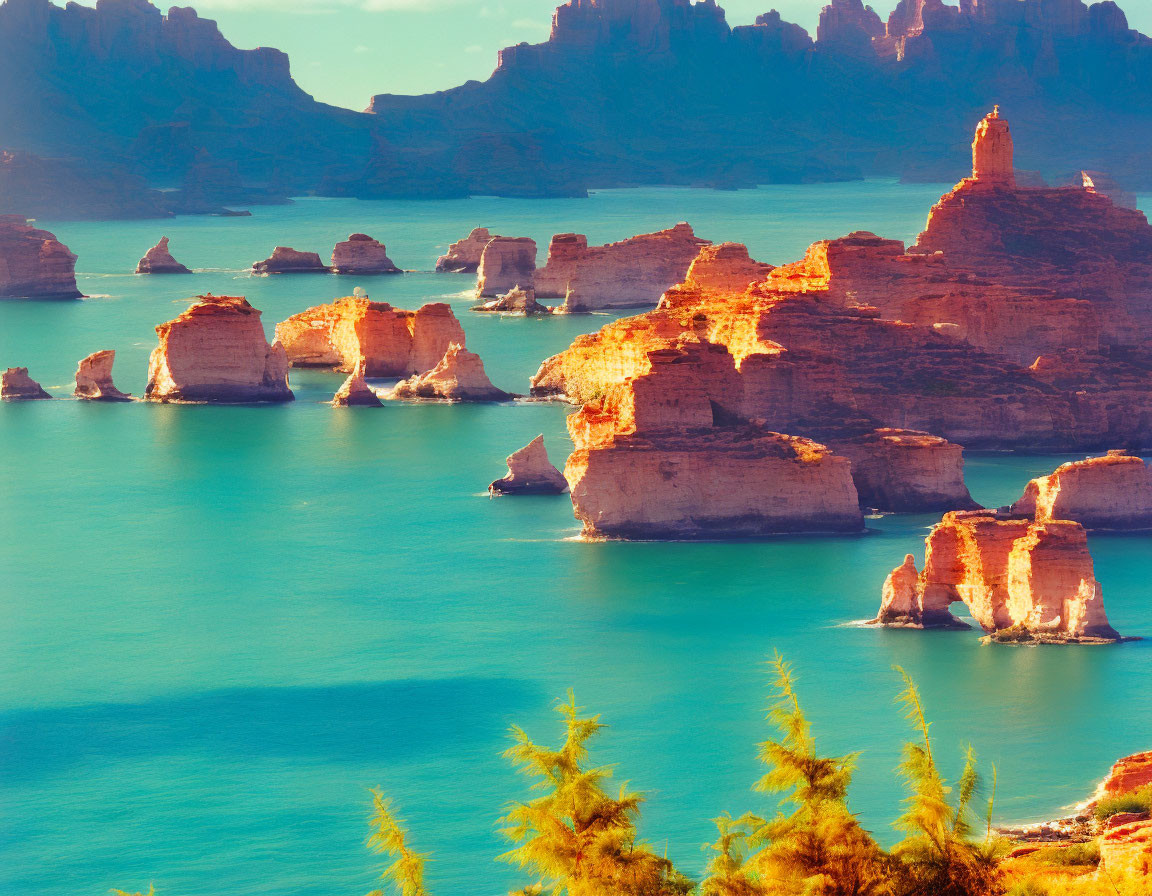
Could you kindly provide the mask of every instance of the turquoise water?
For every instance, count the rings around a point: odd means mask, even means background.
[[[419,849],[431,852],[432,892],[498,894],[527,880],[491,858],[503,850],[494,822],[524,784],[499,758],[513,721],[544,742],[560,737],[552,703],[568,689],[609,723],[599,755],[648,796],[643,834],[696,874],[719,811],[771,810],[749,787],[759,775],[754,745],[766,735],[764,657],[777,648],[794,662],[822,750],[863,750],[852,805],[887,840],[900,793],[894,771],[905,730],[895,697],[900,663],[922,684],[940,753],[954,770],[968,741],[998,769],[1001,820],[1039,818],[1083,797],[1115,757],[1152,744],[1152,640],[1102,649],[981,647],[976,633],[875,631],[846,624],[874,614],[884,576],[909,550],[919,555],[932,515],[870,520],[868,536],[725,544],[580,543],[567,497],[488,499],[485,485],[504,471],[503,457],[542,431],[556,464],[567,452],[563,405],[531,403],[485,407],[390,404],[381,410],[326,407],[339,375],[293,372],[296,403],[277,407],[188,407],[47,402],[0,406],[0,891],[65,896],[155,884],[172,896],[365,893],[380,863],[363,848],[371,785],[395,796]],[[194,292],[243,294],[265,312],[265,326],[359,286],[403,308],[448,297],[497,386],[522,393],[541,360],[609,317],[520,320],[468,314],[470,277],[423,274],[387,278],[249,277],[241,270],[280,243],[322,252],[358,229],[384,240],[400,266],[427,269],[445,245],[479,224],[545,242],[552,231],[581,230],[600,242],[689,219],[704,237],[747,241],[756,257],[776,262],[797,258],[811,240],[862,228],[911,239],[943,187],[866,183],[775,188],[738,193],[679,190],[608,191],[583,201],[486,199],[438,203],[311,201],[257,211],[253,218],[103,224],[42,222],[78,252],[84,303],[0,302],[0,365],[24,365],[56,395],[67,396],[77,360],[96,349],[116,348],[118,385],[140,393],[156,324],[175,316]],[[1152,538],[1092,537],[1092,548],[1112,622],[1124,633],[1152,635]],[[994,506],[1016,498],[1025,483],[1068,457],[971,456],[967,476],[976,499]],[[162,233],[197,275],[174,279],[125,275]]]

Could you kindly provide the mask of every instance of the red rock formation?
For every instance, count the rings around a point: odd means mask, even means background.
[[[537,302],[534,294],[521,288],[514,288],[506,294],[496,299],[472,307],[471,311],[498,313],[517,316],[533,316],[553,313],[551,308]]]
[[[291,248],[277,246],[270,258],[253,263],[252,272],[259,274],[297,273],[327,273],[330,269],[324,265],[318,254],[313,252],[300,252]]]
[[[1098,795],[1113,796],[1137,791],[1152,784],[1152,751],[1146,751],[1122,758],[1115,763],[1098,789]]]
[[[9,401],[44,400],[53,398],[38,383],[30,378],[27,367],[7,368],[0,376],[0,400]]]
[[[291,401],[294,397],[287,383],[288,363],[283,346],[278,342],[268,345],[260,320],[261,312],[251,306],[243,297],[200,296],[191,307],[173,320],[156,327],[160,345],[152,352],[144,399],[159,402],[209,402],[234,403]]]
[[[646,234],[603,246],[589,247],[585,236],[574,234],[560,234],[552,238],[547,264],[536,275],[536,291],[541,296],[565,298],[564,309],[575,313],[615,307],[631,307],[656,304],[665,290],[683,280],[701,248],[710,242],[696,237],[688,224],[681,223],[667,230]]]
[[[379,407],[383,404],[375,392],[370,388],[365,380],[366,361],[362,358],[353,371],[335,394],[332,402],[333,406],[341,407],[354,406],[360,406]]]
[[[1130,883],[1144,889],[1134,889],[1130,892],[1146,892],[1152,878],[1152,819],[1135,817],[1126,823],[1108,830],[1099,838],[1100,860],[1097,872],[1113,883]]]
[[[120,402],[132,400],[132,396],[117,389],[113,383],[112,370],[115,358],[115,351],[106,350],[94,353],[80,361],[76,374],[74,396],[82,400]]]
[[[477,273],[485,246],[497,235],[491,234],[487,227],[474,228],[467,237],[450,245],[446,253],[438,258],[435,269],[437,272],[460,273]]]
[[[775,269],[773,265],[752,260],[745,245],[726,241],[720,244],[709,244],[703,246],[687,271],[684,284],[705,291],[720,293],[743,293],[751,284],[765,280]]]
[[[348,240],[336,244],[333,252],[331,270],[337,274],[360,275],[369,275],[402,273],[401,269],[396,266],[388,256],[385,245],[365,234],[357,233],[349,236]]]
[[[970,509],[979,508],[966,487],[963,472],[963,455],[961,446],[927,433],[896,429],[879,429],[869,433],[846,439],[828,438],[826,443],[837,454],[848,458],[852,464],[852,473],[862,506],[885,512],[917,512]]]
[[[861,53],[870,52],[872,39],[885,35],[884,23],[871,6],[866,6],[859,0],[830,0],[829,4],[823,7],[820,16],[817,33],[817,43],[825,45],[832,45],[844,50],[856,50]]]
[[[493,237],[485,246],[478,269],[477,295],[484,297],[498,297],[517,287],[530,291],[534,290],[537,248],[534,240],[529,238]]]
[[[176,261],[169,251],[169,237],[163,236],[156,246],[152,247],[138,263],[135,273],[140,274],[188,274],[192,273],[187,267]]]
[[[1014,148],[1008,122],[1000,117],[997,107],[979,123],[972,146],[973,162],[972,180],[981,185],[1015,188],[1014,158]]]
[[[1088,529],[1152,529],[1152,469],[1140,458],[1116,450],[1105,456],[1062,465],[1053,474],[1029,481],[1022,497],[1011,508],[1013,513],[1031,516],[1039,522],[1055,520],[1073,520]]]
[[[563,473],[550,463],[542,434],[507,458],[508,474],[490,484],[489,491],[493,494],[561,494],[569,488]]]
[[[414,376],[397,384],[387,397],[392,399],[409,400],[439,400],[457,402],[489,402],[510,400],[516,396],[498,389],[488,379],[481,357],[458,344],[452,344],[439,363],[428,372]]]
[[[284,345],[290,364],[300,367],[316,367],[353,372],[362,358],[366,364],[365,375],[371,377],[393,377],[425,372],[435,366],[452,344],[465,345],[464,331],[446,303],[428,303],[416,312],[393,308],[390,304],[357,297],[347,297],[306,310],[277,325],[275,338]]]
[[[1136,194],[1118,184],[1112,176],[1104,172],[1092,170],[1080,171],[1076,180],[1067,185],[1072,186],[1080,186],[1089,191],[1100,193],[1111,199],[1116,206],[1133,209],[1138,209]]]
[[[911,554],[887,579],[877,624],[918,627],[959,625],[948,609],[953,602],[963,601],[979,624],[998,640],[1055,642],[1110,641],[1120,637],[1108,624],[1099,583],[1095,579],[1084,528],[1070,521],[1038,523],[1029,519],[990,511],[948,512],[927,538],[924,570],[917,577]]]
[[[82,295],[77,288],[75,276],[76,256],[51,233],[31,227],[23,216],[16,215],[0,215],[0,298],[78,298]]]

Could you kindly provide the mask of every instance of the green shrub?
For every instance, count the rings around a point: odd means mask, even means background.
[[[1123,813],[1152,813],[1152,783],[1134,792],[1103,798],[1095,805],[1094,814],[1097,820],[1103,821],[1115,815]]]
[[[1068,866],[1095,866],[1099,864],[1100,858],[1099,847],[1095,840],[1063,847],[1049,847],[1038,850],[1033,856],[1037,860],[1051,865]]]

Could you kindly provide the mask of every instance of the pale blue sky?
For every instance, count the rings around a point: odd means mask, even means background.
[[[422,93],[448,88],[471,78],[485,80],[494,68],[498,48],[524,41],[537,42],[546,39],[555,2],[551,0],[199,0],[180,0],[181,5],[194,5],[203,16],[217,19],[226,37],[239,47],[275,46],[289,53],[295,80],[319,100],[360,110],[375,93]],[[828,0],[720,0],[730,24],[747,24],[772,7],[779,9],[786,20],[797,22],[814,35],[820,8]],[[1133,27],[1152,33],[1152,0],[1118,0]],[[871,0],[885,19],[897,0]]]

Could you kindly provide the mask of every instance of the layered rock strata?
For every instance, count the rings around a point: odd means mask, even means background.
[[[330,269],[324,265],[319,255],[313,252],[302,252],[291,248],[278,246],[269,258],[253,264],[252,271],[257,274],[306,273],[328,273]]]
[[[138,263],[135,273],[140,274],[191,274],[191,270],[176,260],[171,254],[169,248],[169,238],[164,235],[156,245],[150,249]]]
[[[1052,474],[1029,481],[1022,497],[1010,507],[1013,513],[1029,516],[1040,522],[1055,520],[1073,520],[1088,529],[1122,530],[1129,529],[1152,529],[1152,468],[1141,459],[1121,451],[1110,451],[1108,455],[1061,465]]]
[[[115,402],[132,401],[132,396],[119,390],[113,382],[112,371],[115,358],[115,350],[105,350],[91,354],[79,362],[75,380],[74,396],[82,400]]]
[[[508,471],[506,475],[490,484],[489,491],[493,494],[561,494],[569,488],[563,473],[550,462],[544,442],[543,435],[539,435],[526,446],[515,452],[507,458]]]
[[[453,344],[465,345],[465,334],[450,306],[445,303],[428,303],[415,312],[393,308],[390,304],[359,297],[347,297],[306,310],[277,325],[276,338],[284,345],[290,364],[300,367],[314,367],[352,372],[363,359],[367,377],[394,377],[426,372],[436,365]]]
[[[365,379],[366,362],[362,358],[353,371],[335,394],[332,402],[333,406],[340,407],[357,406],[380,407],[383,403],[375,392],[367,383]]]
[[[710,242],[696,237],[690,225],[680,222],[672,228],[601,246],[589,246],[586,236],[575,234],[560,234],[553,237],[550,244],[547,263],[536,275],[536,292],[543,297],[565,298],[564,309],[570,312],[584,312],[610,308],[655,305],[667,288],[683,281],[702,247]]]
[[[336,244],[332,256],[331,269],[333,273],[349,275],[372,275],[402,273],[401,269],[396,266],[388,256],[385,245],[365,234],[357,233],[349,236],[347,240]]]
[[[479,227],[472,230],[467,237],[451,244],[446,253],[438,258],[435,267],[436,272],[449,273],[477,273],[485,246],[498,235],[492,234],[487,227]]]
[[[288,358],[280,342],[268,343],[260,320],[261,312],[250,305],[244,297],[199,296],[192,306],[173,320],[156,327],[160,345],[151,354],[148,380],[143,399],[160,402],[205,402],[234,403],[291,401],[294,397],[288,385]]]
[[[436,400],[456,402],[494,402],[510,400],[516,396],[496,388],[487,377],[481,357],[458,344],[452,344],[435,368],[397,384],[386,397],[401,400]]]
[[[75,273],[76,256],[51,233],[29,225],[22,215],[0,215],[0,298],[78,298],[83,295],[77,288]]]
[[[736,376],[729,353],[711,344],[692,343],[650,353],[651,372],[618,385],[568,418],[568,429],[575,445],[564,472],[571,488],[574,511],[586,535],[641,539],[693,539],[818,532],[859,532],[864,526],[849,461],[811,440],[773,432],[762,425],[737,420],[698,387],[701,369],[714,368],[718,375]]]
[[[924,570],[918,574],[911,554],[886,580],[877,624],[907,627],[948,627],[962,624],[950,613],[950,605],[961,600],[982,628],[999,641],[1052,643],[1115,641],[1120,635],[1109,625],[1083,527],[1071,521],[1036,522],[1030,519],[992,511],[960,511],[947,513],[927,537]]]
[[[7,368],[0,376],[0,400],[9,401],[43,400],[52,399],[51,395],[41,387],[39,383],[30,378],[28,368],[24,367]]]
[[[534,240],[527,238],[494,237],[485,245],[478,268],[477,295],[481,297],[499,297],[518,287],[534,294],[537,248]]]
[[[535,295],[531,292],[520,288],[514,288],[504,295],[490,301],[472,307],[471,311],[497,313],[519,316],[534,316],[551,314],[553,309],[536,301]]]
[[[752,284],[766,279],[774,269],[773,265],[753,260],[746,246],[740,243],[727,242],[718,244],[706,244],[701,248],[689,267],[684,281],[687,285],[706,291],[725,293],[742,293]]]

